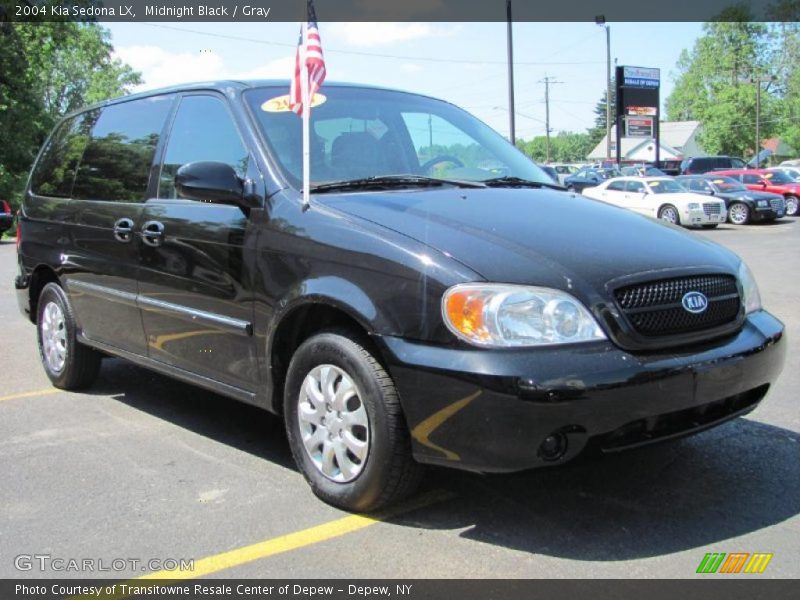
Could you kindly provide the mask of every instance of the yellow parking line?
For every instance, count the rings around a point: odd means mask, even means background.
[[[322,542],[360,530],[385,520],[451,498],[453,494],[440,491],[435,491],[412,499],[385,512],[372,515],[352,515],[299,531],[197,560],[192,571],[170,571],[166,570],[150,573],[134,580],[163,579],[189,579],[201,577],[226,569],[264,558]]]
[[[0,396],[0,402],[17,399],[29,397],[33,397],[53,394],[58,393],[64,391],[53,387],[39,390],[27,392],[18,393],[4,396]]]
[[[103,600],[120,600],[135,593],[130,587],[147,588],[173,581],[200,578],[220,571],[336,538],[371,526],[391,518],[453,498],[456,494],[440,490],[436,490],[427,494],[423,494],[383,512],[372,515],[351,515],[299,531],[203,558],[195,561],[193,571],[164,570],[151,573],[124,582],[128,588],[125,593],[120,585],[113,588],[109,586],[99,595],[73,597],[69,600],[82,600],[90,598],[99,598]]]

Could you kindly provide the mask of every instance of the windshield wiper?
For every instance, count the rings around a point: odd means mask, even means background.
[[[408,175],[394,175],[378,176],[319,184],[312,186],[311,190],[316,193],[354,189],[382,189],[393,187],[402,187],[415,186],[422,187],[451,186],[466,188],[480,188],[487,187],[481,182],[444,179],[410,174]]]
[[[491,187],[525,187],[538,188],[545,187],[562,191],[566,189],[560,184],[534,181],[512,176],[504,176],[481,181],[484,185]]]

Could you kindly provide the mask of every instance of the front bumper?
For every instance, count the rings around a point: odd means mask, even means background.
[[[724,223],[727,218],[727,211],[723,210],[719,213],[706,214],[702,209],[688,209],[681,212],[681,224],[687,226],[692,226],[716,224]]]
[[[485,472],[513,471],[565,462],[579,454],[591,442],[605,451],[615,451],[705,429],[755,409],[783,368],[786,344],[783,325],[766,311],[750,314],[739,333],[703,346],[693,346],[690,351],[634,355],[606,342],[531,350],[496,350],[441,348],[391,337],[377,337],[399,392],[412,437],[414,455],[417,461]],[[548,460],[540,450],[543,440],[555,432],[566,438],[566,452],[556,460]]]
[[[779,218],[783,218],[785,215],[785,209],[781,210],[781,209],[776,210],[771,207],[756,207],[752,213],[753,219],[758,221],[765,220],[773,220]]]

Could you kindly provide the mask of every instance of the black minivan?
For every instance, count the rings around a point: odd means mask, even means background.
[[[221,82],[182,86],[105,102],[67,116],[58,124],[35,161],[20,214],[17,289],[21,310],[37,326],[42,365],[56,387],[75,390],[93,383],[104,356],[114,356],[282,415],[296,462],[318,497],[350,510],[372,510],[410,494],[419,480],[423,462],[489,473],[563,464],[589,447],[612,452],[706,429],[754,409],[782,370],[785,348],[782,324],[762,308],[754,277],[738,256],[717,245],[641,215],[563,191],[498,133],[454,105],[424,96],[383,89],[326,83],[311,114],[311,201],[302,201],[301,119],[288,109],[288,82]]]

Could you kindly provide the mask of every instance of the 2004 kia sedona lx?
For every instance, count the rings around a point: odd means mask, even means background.
[[[103,356],[111,355],[283,415],[294,458],[318,497],[351,510],[373,510],[413,491],[425,462],[484,472],[517,470],[565,463],[588,446],[614,451],[702,430],[754,409],[783,368],[783,325],[762,308],[754,277],[738,256],[708,241],[638,214],[561,191],[539,168],[489,127],[449,103],[398,91],[329,84],[315,97],[311,120],[311,202],[302,203],[302,120],[287,109],[288,82],[223,82],[176,87],[101,103],[63,118],[46,142],[32,170],[20,216],[18,296],[23,313],[36,324],[43,367],[56,387],[75,390],[94,382]]]

